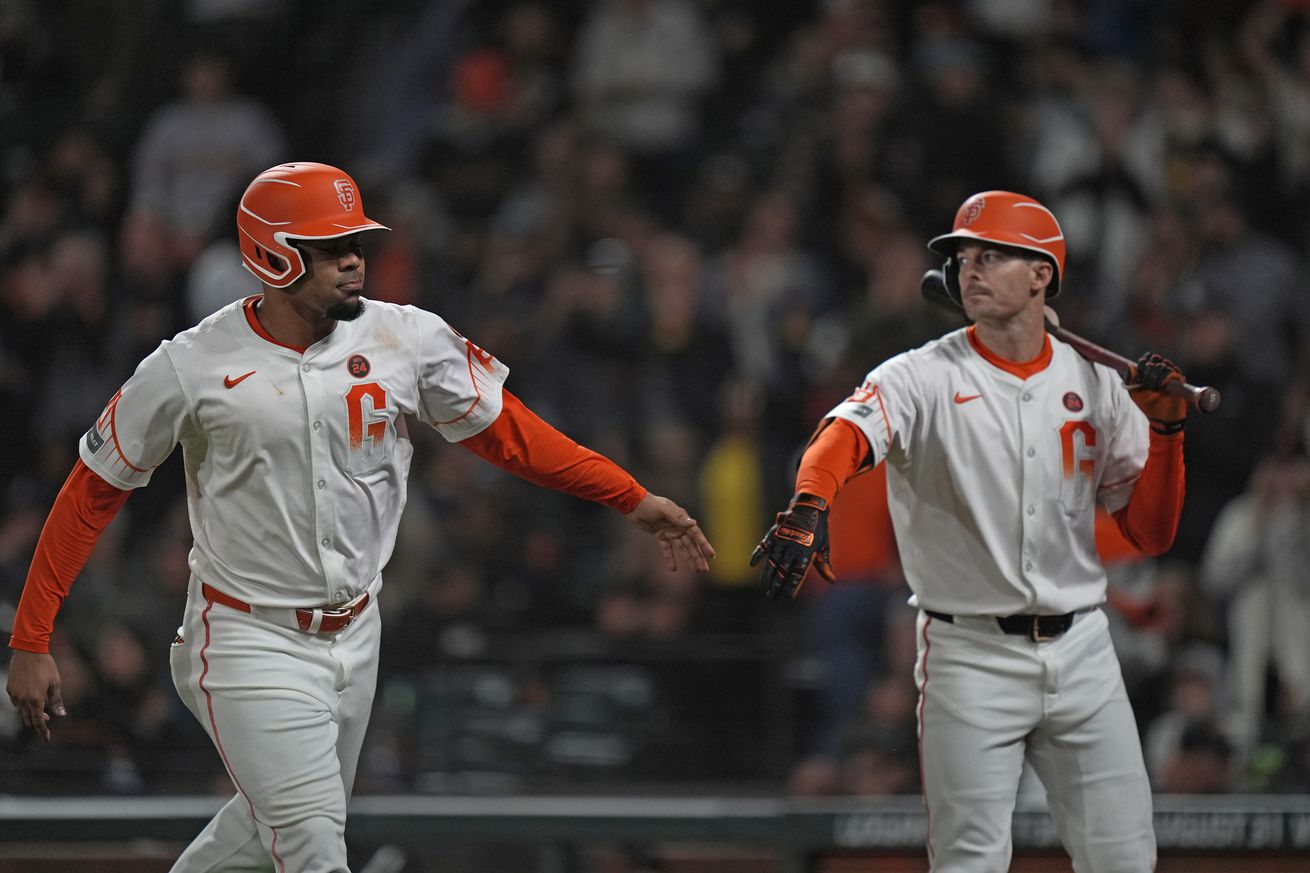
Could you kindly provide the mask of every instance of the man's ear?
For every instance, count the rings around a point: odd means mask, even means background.
[[[1052,264],[1044,259],[1034,259],[1031,263],[1033,271],[1033,280],[1032,289],[1034,293],[1049,288],[1054,276],[1054,270]]]

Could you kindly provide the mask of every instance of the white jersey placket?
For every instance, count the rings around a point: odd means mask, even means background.
[[[1019,445],[1017,450],[1024,453],[1025,462],[1021,468],[1020,532],[1022,545],[1018,568],[1026,589],[1028,612],[1037,607],[1039,586],[1037,582],[1041,569],[1039,558],[1040,528],[1049,521],[1042,518],[1048,498],[1047,469],[1042,460],[1044,456],[1043,443],[1049,443],[1050,420],[1044,412],[1045,384],[1047,372],[1043,371],[1025,380],[1020,384],[1017,395],[1019,427]],[[1026,463],[1030,456],[1036,463]]]
[[[326,376],[315,363],[316,354],[312,348],[302,356],[299,366],[299,377],[307,413],[309,450],[308,486],[315,512],[314,549],[318,555],[325,602],[335,602],[345,599],[345,591],[338,597],[332,586],[332,578],[343,578],[340,556],[335,547],[336,519],[331,495],[333,469],[331,442],[335,437],[329,398],[324,386]]]

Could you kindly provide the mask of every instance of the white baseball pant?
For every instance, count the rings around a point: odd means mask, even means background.
[[[344,835],[347,806],[374,697],[381,629],[381,610],[371,603],[348,627],[336,634],[312,634],[279,625],[203,598],[198,580],[192,578],[179,642],[174,644],[170,657],[174,683],[184,702],[210,735],[238,791],[175,862],[171,873],[267,873],[348,873]]]
[[[1137,730],[1103,612],[1096,610],[1078,615],[1069,631],[1054,640],[1039,642],[1003,633],[993,618],[957,618],[953,624],[919,613],[917,629],[918,649],[915,677],[919,692],[919,728],[924,797],[928,818],[928,850],[932,873],[1006,873],[1012,856],[1012,816],[1025,757],[1046,788],[1052,817],[1077,873],[1150,873],[1156,857],[1151,794]]]

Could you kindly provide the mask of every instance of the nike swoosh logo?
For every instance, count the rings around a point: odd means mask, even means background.
[[[962,404],[981,397],[981,394],[978,394],[963,396],[957,391],[954,396],[954,402],[957,404]]]
[[[241,382],[256,372],[257,371],[250,371],[234,379],[229,376],[225,376],[224,381],[225,388],[229,389],[233,388]]]

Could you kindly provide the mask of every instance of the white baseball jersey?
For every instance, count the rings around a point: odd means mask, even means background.
[[[258,324],[251,299],[232,303],[162,345],[139,365],[80,444],[81,458],[94,472],[121,490],[142,487],[179,442],[183,448],[193,546],[189,561],[195,577],[250,604],[273,607],[299,607],[346,601],[364,592],[390,558],[406,496],[406,480],[412,453],[402,414],[415,414],[453,442],[479,433],[499,416],[507,368],[429,311],[369,300],[358,320],[338,323],[329,335],[302,352],[274,341]]]
[[[1085,361],[1071,347],[1051,337],[1050,363],[1026,379],[1006,370],[963,328],[922,347],[893,357],[870,372],[862,387],[828,414],[854,423],[869,439],[875,462],[886,458],[890,512],[914,604],[928,610],[961,615],[1060,614],[1095,606],[1105,599],[1106,578],[1094,545],[1094,512],[1097,498],[1112,512],[1125,506],[1146,460],[1149,444],[1148,423],[1112,369]]]

